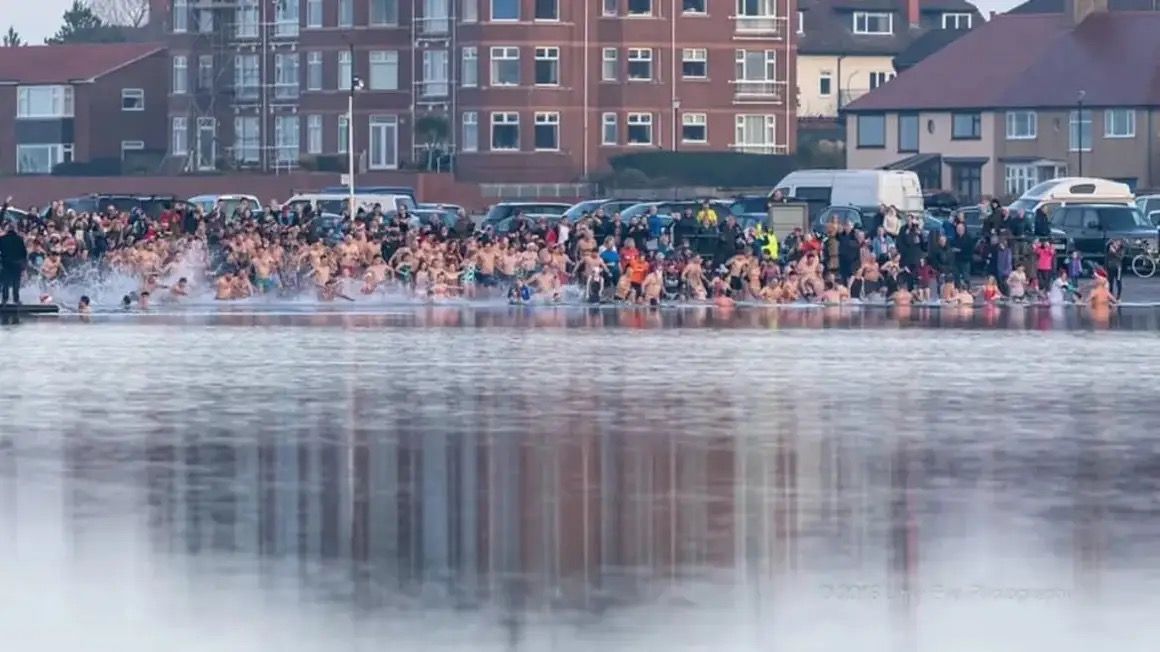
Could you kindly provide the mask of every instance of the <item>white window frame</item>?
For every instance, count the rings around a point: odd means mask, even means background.
[[[306,91],[321,91],[324,83],[323,56],[321,51],[310,51],[306,53]]]
[[[804,35],[805,32],[804,27],[804,18],[805,12],[801,10],[796,11],[797,16],[796,35]]]
[[[172,71],[171,77],[172,95],[185,95],[188,91],[188,60],[186,55],[174,55],[172,58],[172,63],[171,67]]]
[[[561,136],[560,121],[560,112],[537,112],[534,114],[533,135],[533,147],[534,151],[560,151],[560,140]],[[540,126],[554,127],[554,139],[555,143],[553,147],[540,147],[537,141],[538,131]]]
[[[561,6],[561,0],[554,0],[555,4],[555,17],[541,17],[536,14],[537,8],[538,10],[540,0],[535,0],[533,3],[533,20],[537,22],[560,22]]]
[[[74,151],[73,144],[51,143],[22,143],[16,145],[16,174],[51,174],[56,165],[72,161]],[[22,164],[26,157],[23,153],[23,149],[48,153],[48,164],[47,169],[28,169]]]
[[[511,112],[497,111],[490,114],[489,151],[497,152],[507,152],[520,151],[521,147],[519,112]],[[495,128],[500,125],[508,126],[515,125],[517,134],[516,145],[514,148],[497,148],[495,145]],[[510,119],[514,116],[514,120]]]
[[[709,0],[701,0],[700,8],[695,7],[691,8],[685,7],[682,1],[682,15],[693,16],[705,16],[707,13],[708,4]]]
[[[476,111],[463,111],[461,118],[461,145],[460,150],[464,152],[479,152],[479,113]]]
[[[353,74],[353,66],[352,55],[349,50],[339,50],[337,60],[337,89],[342,90],[349,91],[351,85]]]
[[[123,140],[120,144],[121,160],[124,161],[126,152],[138,151],[142,151],[145,149],[145,145],[144,141],[136,140]]]
[[[306,28],[319,28],[323,27],[323,0],[306,0],[307,7]]]
[[[212,89],[214,86],[214,55],[210,54],[202,54],[198,56],[197,75],[197,88],[202,89]]]
[[[832,97],[834,93],[833,73],[830,71],[821,71],[819,74],[819,78],[818,93],[820,97]],[[828,81],[829,91],[822,91],[822,81],[824,80]]]
[[[520,48],[516,46],[491,46],[489,52],[489,59],[490,87],[518,87],[521,81],[520,76]],[[504,82],[500,81],[501,62],[511,62],[514,61],[517,75],[515,82]]]
[[[48,118],[68,118],[75,117],[75,100],[73,87],[64,85],[32,85],[18,87],[18,96],[16,117],[20,119],[25,118],[33,119]],[[34,107],[33,94],[47,93],[50,111],[46,113],[38,111],[38,107]]]
[[[706,48],[684,48],[682,51],[682,66],[681,71],[683,79],[690,79],[703,80],[708,78],[708,52]],[[687,63],[700,63],[702,66],[702,73],[698,75],[696,74],[688,74],[683,65]]]
[[[683,113],[681,117],[681,142],[687,144],[706,144],[708,141],[708,136],[707,113]],[[685,127],[700,127],[702,130],[702,137],[698,139],[688,137],[685,131]]]
[[[145,109],[145,94],[144,89],[138,88],[123,88],[121,91],[121,110],[124,112],[143,112]],[[137,99],[137,105],[134,107],[126,107],[126,100]]]
[[[1007,111],[1005,117],[1005,136],[1006,140],[1035,140],[1037,137],[1037,113],[1032,110],[1014,110],[1012,111]],[[1020,131],[1021,126],[1027,127],[1027,129]],[[1019,124],[1024,121],[1026,124]]]
[[[631,82],[653,82],[655,77],[654,62],[654,52],[652,48],[628,48],[627,57],[627,68],[626,81]],[[648,77],[633,76],[632,69],[634,63],[639,64],[643,62],[648,64]]]
[[[274,98],[278,100],[296,99],[300,93],[299,52],[293,52],[279,52],[274,54]]]
[[[777,0],[735,0],[736,19],[736,31],[746,33],[770,33],[779,35],[782,30],[780,26],[781,19],[777,16]]]
[[[350,137],[349,124],[349,116],[346,114],[340,114],[336,122],[337,132],[337,145],[336,149],[339,154],[348,154],[349,150]]]
[[[614,17],[618,15],[619,9],[619,0],[602,0],[601,15],[605,17]]]
[[[1033,186],[1038,183],[1038,173],[1037,166],[1033,164],[1006,164],[1004,168],[1004,188],[1007,193],[1016,197],[1020,196]]]
[[[619,130],[618,115],[613,112],[606,112],[602,114],[601,123],[601,146],[619,146]]]
[[[172,9],[172,33],[187,33],[190,13],[188,4],[188,0],[173,0]]]
[[[465,46],[461,48],[461,87],[470,88],[478,87],[479,83],[479,61],[478,46]]]
[[[488,3],[488,14],[489,22],[518,22],[521,17],[521,0],[486,0]],[[513,2],[516,9],[516,15],[513,17],[503,17],[497,18],[495,14],[496,2]]]
[[[369,0],[368,5],[368,12],[367,16],[368,26],[373,27],[391,27],[399,25],[400,17],[399,0]],[[382,3],[382,16],[375,17],[375,8],[377,3]]]
[[[616,47],[604,47],[602,51],[601,82],[615,82],[619,80],[619,53]]]
[[[194,163],[199,171],[210,171],[216,169],[217,153],[217,123],[215,118],[203,116],[197,118],[195,124],[195,151]],[[208,128],[209,135],[208,150],[209,155],[208,160],[202,161],[202,136]]]
[[[298,115],[276,115],[274,122],[274,161],[279,164],[297,164],[301,155],[300,126]]]
[[[183,116],[172,116],[170,123],[170,147],[172,156],[188,156],[189,150],[188,127],[188,119]]]
[[[853,14],[853,33],[859,35],[890,35],[894,34],[893,25],[894,14],[889,12],[854,11]],[[880,20],[885,18],[887,25],[887,31],[870,31],[870,19]]]
[[[755,153],[776,153],[778,149],[776,115],[772,114],[737,114],[735,118],[735,132],[733,148],[737,151]],[[766,142],[750,142],[745,139],[749,131],[746,127],[748,118],[760,118],[762,122],[762,132],[766,137]]]
[[[235,37],[241,39],[257,38],[259,34],[260,8],[257,0],[240,0],[235,16],[236,20],[234,30]]]
[[[338,0],[337,17],[337,26],[349,28],[353,26],[354,8],[354,0]]]
[[[398,50],[371,50],[368,55],[368,79],[366,80],[367,88],[374,91],[393,91],[399,89],[399,64],[400,58]]]
[[[397,169],[399,165],[400,153],[399,148],[400,140],[399,119],[397,115],[371,115],[368,119],[368,138],[367,142],[368,160],[368,168],[374,170],[384,170]],[[373,140],[372,131],[380,130],[387,133],[393,132],[394,145],[393,146],[394,160],[376,160],[381,156],[385,156],[385,152],[378,151],[372,146]]]
[[[944,30],[952,29],[957,30],[968,30],[972,28],[973,18],[972,13],[962,12],[944,12],[941,16],[941,25]]]
[[[656,9],[654,6],[656,0],[624,0],[625,4],[625,16],[632,18],[652,17],[655,13]],[[636,2],[647,2],[648,6],[647,10],[642,11],[638,9],[634,11],[632,6]]]
[[[1104,109],[1105,125],[1105,138],[1110,139],[1126,139],[1135,138],[1136,134],[1136,113],[1135,109],[1113,108]],[[1120,114],[1124,119],[1124,130],[1116,130],[1116,114]]]
[[[1082,151],[1091,152],[1094,130],[1092,110],[1085,108],[1080,115],[1076,109],[1069,111],[1068,134],[1068,152],[1075,152]],[[1084,123],[1088,128],[1088,135],[1084,137],[1083,130]]]
[[[454,0],[460,3],[460,18],[462,23],[475,23],[479,22],[479,0]]]
[[[234,56],[234,92],[237,97],[243,99],[257,99],[260,94],[260,62],[257,54],[240,54]],[[253,65],[245,65],[248,63]]]
[[[777,75],[777,52],[771,49],[757,50],[737,49],[735,53],[735,78],[733,82],[736,87],[736,94],[760,97],[776,97],[778,82]],[[749,56],[750,52],[761,55],[761,63],[758,67],[762,75],[756,75],[757,70],[751,70],[749,63]]]
[[[656,145],[655,121],[652,113],[642,112],[632,112],[627,114],[626,123],[627,127],[626,132],[626,145],[634,147],[647,147]],[[633,142],[631,139],[632,127],[648,127],[649,140],[646,142]]]
[[[533,82],[535,86],[548,87],[556,87],[560,85],[561,70],[560,61],[560,48],[555,46],[537,46],[534,48],[533,75]],[[541,82],[538,78],[538,65],[540,61],[554,62],[553,70],[555,79],[550,82]]]
[[[300,30],[300,24],[299,3],[295,0],[289,0],[285,2],[277,2],[273,3],[274,13],[274,35],[277,37],[298,37]]]
[[[319,114],[312,114],[307,116],[307,154],[314,155],[322,154],[323,150],[323,116]]]
[[[257,164],[260,160],[260,118],[256,116],[234,116],[234,138],[233,157],[236,162],[247,164]]]
[[[450,58],[450,52],[446,49],[436,48],[434,49],[423,49],[422,54],[422,60],[421,95],[425,97],[447,97],[450,92],[450,80],[449,76]]]
[[[868,87],[871,91],[884,85],[890,81],[895,77],[895,73],[888,71],[872,71],[868,73]]]

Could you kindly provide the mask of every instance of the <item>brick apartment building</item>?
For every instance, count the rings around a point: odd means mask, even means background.
[[[152,0],[151,17],[166,32],[172,73],[169,111],[171,164],[175,170],[208,171],[225,167],[274,171],[337,160],[347,151],[347,88],[352,74],[362,82],[354,109],[355,149],[363,170],[394,170],[426,156],[428,137],[414,128],[417,121],[446,125],[441,151],[453,152],[458,177],[475,181],[572,181],[605,167],[610,156],[643,149],[704,150],[779,153],[793,151],[796,127],[794,101],[794,36],[786,18],[796,10],[794,0]]]
[[[49,174],[57,164],[133,158],[150,151],[165,152],[167,136],[164,107],[168,90],[164,46],[154,43],[126,44],[4,47],[0,53],[0,174]]]

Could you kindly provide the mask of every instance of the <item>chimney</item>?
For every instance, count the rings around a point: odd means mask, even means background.
[[[919,27],[921,26],[920,5],[920,0],[907,0],[907,16],[909,25],[913,28]]]
[[[1065,5],[1072,26],[1077,26],[1083,22],[1088,16],[1098,13],[1107,13],[1108,9],[1108,0],[1066,0]]]

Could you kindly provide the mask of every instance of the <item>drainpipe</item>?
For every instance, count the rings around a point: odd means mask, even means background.
[[[670,5],[671,22],[670,29],[670,76],[672,119],[671,130],[670,128],[672,150],[677,152],[677,114],[679,103],[677,89],[677,66],[676,47],[677,5],[676,0],[671,0]]]
[[[785,111],[785,154],[790,154],[789,145],[791,124],[791,96],[796,101],[797,94],[796,89],[791,87],[791,80],[796,79],[795,71],[791,71],[791,56],[794,51],[792,39],[796,31],[796,26],[792,24],[791,8],[793,4],[790,0],[786,0],[786,14],[785,23],[786,37],[785,41],[786,47],[784,60],[785,72],[785,95],[784,99]],[[776,154],[776,142],[774,151]]]
[[[584,2],[583,54],[582,125],[582,169],[583,177],[586,183],[589,175],[590,121],[589,108],[590,100],[589,96],[590,88],[590,2]]]

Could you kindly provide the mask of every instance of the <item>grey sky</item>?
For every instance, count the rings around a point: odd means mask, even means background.
[[[42,43],[44,38],[52,35],[59,28],[64,10],[71,4],[73,0],[0,0],[0,5],[6,5],[0,15],[0,20],[7,20],[10,24],[0,24],[0,32],[6,31],[9,25],[14,26],[27,42],[37,44]],[[1021,0],[973,0],[983,14],[988,15],[990,11],[1000,12],[1018,4]]]

